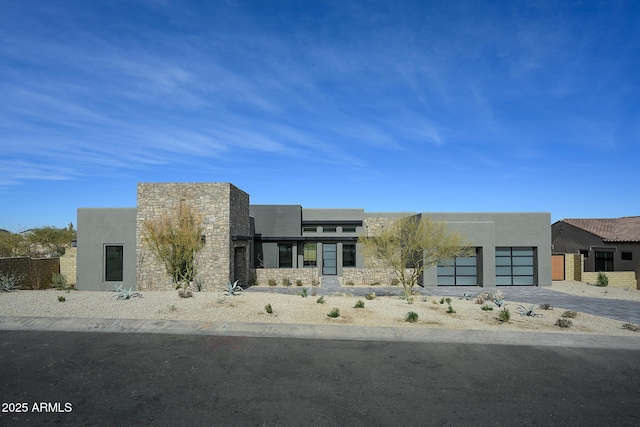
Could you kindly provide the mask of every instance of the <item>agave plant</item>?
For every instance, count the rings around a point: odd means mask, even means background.
[[[143,295],[137,292],[132,292],[133,286],[132,286],[128,289],[127,289],[122,285],[115,285],[116,291],[120,293],[111,297],[117,297],[117,300],[127,300],[135,297],[139,297],[143,298]]]
[[[533,317],[542,316],[542,314],[534,313],[534,305],[533,305],[528,309],[522,305],[519,305],[517,309],[518,314]]]
[[[227,296],[235,296],[239,294],[239,293],[243,291],[242,287],[238,285],[238,281],[236,280],[233,284],[229,281],[226,286],[228,288],[224,291]]]
[[[458,297],[459,299],[470,300],[468,299],[472,298],[472,294],[465,292],[464,291],[463,295],[462,295]]]
[[[504,298],[500,298],[494,294],[493,293],[491,300],[495,303],[497,307],[503,307],[504,304],[505,306],[505,300]]]
[[[0,291],[5,292],[11,292],[20,289],[19,283],[24,279],[25,275],[23,274],[21,275],[14,272],[9,273],[4,273],[0,274]]]

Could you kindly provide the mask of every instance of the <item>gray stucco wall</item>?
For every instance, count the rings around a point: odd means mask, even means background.
[[[285,237],[297,237],[301,236],[301,205],[250,205],[250,214],[254,219],[255,233],[264,237],[274,236]]]
[[[482,286],[495,286],[495,247],[536,247],[537,269],[537,284],[541,286],[550,286],[552,282],[551,277],[551,246],[550,213],[539,213],[422,213],[421,216],[428,216],[433,220],[446,222],[448,226],[466,234],[470,241],[471,245],[482,248]],[[434,268],[424,274],[425,286],[436,286],[437,274]]]
[[[78,246],[77,257],[77,289],[81,290],[104,291],[110,291],[115,290],[115,284],[122,284],[128,287],[136,286],[136,208],[79,208],[77,212],[77,242]],[[123,282],[105,282],[105,246],[110,244],[124,246]]]

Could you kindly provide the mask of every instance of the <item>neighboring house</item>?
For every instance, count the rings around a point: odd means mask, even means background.
[[[550,213],[370,213],[360,209],[310,209],[297,205],[250,205],[248,194],[229,183],[140,183],[138,187],[137,207],[120,209],[78,209],[78,289],[111,290],[114,284],[137,285],[141,290],[170,289],[171,283],[162,266],[145,247],[142,238],[142,225],[145,220],[156,218],[185,202],[194,205],[203,216],[205,246],[198,256],[198,276],[211,290],[235,279],[244,285],[259,278],[299,278],[335,276],[344,283],[351,281],[357,284],[390,283],[390,270],[366,264],[357,241],[360,234],[375,235],[376,231],[398,218],[409,216],[427,216],[465,234],[475,249],[475,256],[455,259],[449,264],[426,270],[419,282],[424,286],[472,286],[551,285],[551,258]]]
[[[604,272],[635,271],[636,277],[640,277],[640,216],[603,219],[563,219],[552,224],[552,242],[553,252],[583,254],[585,272]]]

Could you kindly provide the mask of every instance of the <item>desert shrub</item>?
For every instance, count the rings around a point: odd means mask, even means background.
[[[414,297],[410,297],[406,298],[408,304],[413,304],[414,302]]]
[[[448,296],[445,300],[448,305],[451,305],[451,300],[452,302],[451,298],[448,298]]]
[[[374,282],[369,285],[370,286],[379,286],[380,284],[380,282]]]
[[[191,298],[193,295],[191,291],[182,289],[178,291],[178,293],[180,298]]]
[[[549,304],[542,304],[538,306],[540,307],[539,308],[543,310],[552,310],[552,306]]]
[[[635,324],[630,323],[626,323],[622,325],[623,328],[629,330],[636,332],[640,331],[640,326]]]
[[[556,321],[555,325],[563,328],[567,328],[571,326],[572,325],[572,321],[566,318],[560,318]]]
[[[398,286],[400,282],[398,278],[393,278],[391,282],[391,286]]]
[[[432,302],[432,304],[437,305],[438,304],[437,300],[433,299]]]
[[[273,309],[271,304],[269,302],[266,306],[265,304],[265,309],[266,313],[271,314],[273,313]]]
[[[509,308],[504,307],[498,314],[499,320],[503,322],[508,322],[510,319],[510,313],[508,309]]]
[[[274,279],[268,279],[268,285],[271,286],[276,286],[277,284],[276,280]]]
[[[301,279],[297,279],[296,282],[296,286],[300,287],[303,286],[303,283]]]
[[[176,308],[175,304],[173,304],[168,307],[168,308],[170,312],[176,311],[177,310],[177,306]]]
[[[52,282],[55,288],[59,290],[63,290],[67,289],[68,285],[67,279],[65,275],[63,274],[55,273],[55,271],[52,275]]]
[[[456,313],[456,312],[450,304],[448,307],[447,313]]]
[[[575,311],[564,311],[566,312],[562,313],[561,317],[566,318],[576,318],[578,313]]]
[[[444,304],[445,300],[445,299],[446,298],[442,297],[439,302],[440,304]]]
[[[375,292],[370,292],[372,293],[368,293],[365,295],[365,299],[369,300],[373,300],[377,297],[376,296]]]
[[[483,296],[477,296],[475,299],[475,303],[478,304],[484,304],[486,300]]]
[[[364,308],[365,306],[365,305],[364,301],[360,300],[356,301],[354,308]]]
[[[428,302],[429,300],[430,299],[426,296],[423,296],[421,299],[422,302]]]
[[[484,311],[493,311],[493,307],[485,303],[485,304],[481,306],[481,309]]]
[[[608,286],[608,284],[609,280],[607,275],[601,271],[599,272],[598,272],[596,285],[599,287],[604,287]]]
[[[66,300],[67,299],[63,296],[58,296],[58,301],[61,302],[65,302]]]
[[[316,301],[316,303],[320,304],[324,304],[325,303],[324,296],[320,296]]]
[[[413,323],[417,322],[419,316],[418,315],[416,312],[411,311],[407,313],[405,317],[405,322]]]
[[[355,286],[354,282],[350,280],[346,282],[346,285],[349,286]]]
[[[302,288],[297,294],[303,298],[306,298],[307,296],[307,288]]]
[[[328,317],[335,318],[339,317],[340,315],[340,309],[336,307],[337,308],[334,308],[328,313]]]
[[[288,277],[284,277],[283,279],[282,277],[282,285],[287,287],[292,285],[291,281]]]
[[[194,285],[196,289],[197,292],[201,292],[205,289],[205,285],[201,278],[195,278],[194,281]],[[251,280],[250,284],[256,284],[257,279],[254,277],[252,277]]]

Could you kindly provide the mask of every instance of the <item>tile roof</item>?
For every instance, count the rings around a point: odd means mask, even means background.
[[[628,217],[603,219],[564,219],[561,221],[576,227],[602,238],[604,242],[610,243],[617,242],[640,242],[640,216],[632,216]]]

